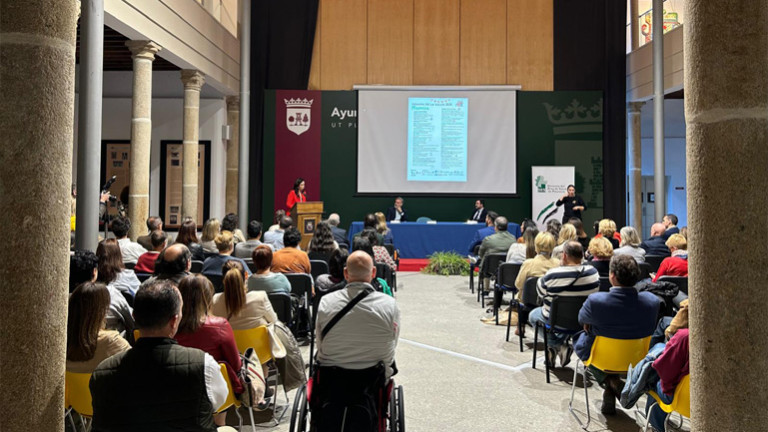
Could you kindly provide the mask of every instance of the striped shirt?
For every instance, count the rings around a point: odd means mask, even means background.
[[[575,266],[562,266],[551,269],[542,277],[538,280],[537,289],[539,296],[543,298],[542,316],[548,321],[550,309],[553,296],[587,296],[592,293],[599,291],[599,276],[597,270],[593,267],[589,265],[579,265]]]

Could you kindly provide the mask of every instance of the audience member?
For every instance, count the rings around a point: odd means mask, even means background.
[[[562,222],[555,219],[550,219],[549,221],[548,219],[546,226],[547,230],[555,239],[559,238],[559,234],[562,227]]]
[[[158,216],[151,216],[147,219],[146,224],[149,232],[145,235],[137,237],[137,243],[141,245],[145,249],[149,251],[154,250],[151,241],[151,234],[155,231],[159,230],[162,231],[163,223],[162,219]]]
[[[557,238],[557,245],[552,252],[552,257],[559,261],[562,257],[562,252],[563,246],[566,242],[573,241],[578,241],[578,238],[576,229],[571,223],[565,223],[562,227]]]
[[[291,293],[291,285],[287,278],[281,273],[273,273],[271,270],[273,259],[273,253],[271,247],[264,244],[255,248],[252,254],[252,258],[255,268],[255,273],[249,278],[247,283],[249,291],[264,291],[268,294],[278,292]]]
[[[140,256],[134,269],[135,272],[152,274],[154,273],[155,263],[160,253],[167,245],[168,238],[165,232],[158,230],[154,230],[150,236],[152,244],[152,250],[145,253]]]
[[[361,236],[354,239],[353,244],[353,251],[362,251],[368,254],[375,263],[375,257],[372,246],[367,236]],[[379,277],[374,277],[370,283],[376,291],[384,293],[390,296],[393,296],[392,290],[384,279]]]
[[[404,201],[402,197],[397,197],[394,202],[393,206],[388,208],[386,218],[387,222],[391,221],[402,222],[406,222],[407,220],[406,212],[403,207]]]
[[[376,216],[372,213],[367,213],[363,220],[363,230],[367,229],[376,230],[378,223]],[[384,236],[377,232],[377,240],[378,244],[383,245],[384,243]],[[361,236],[362,232],[359,232],[353,235],[353,244],[355,239]],[[355,251],[354,247],[352,247],[351,251]]]
[[[329,272],[330,273],[318,276],[315,285],[318,292],[326,293],[343,288],[346,284],[343,271],[349,254],[346,249],[339,248],[333,251],[329,261]]]
[[[685,226],[681,228],[680,227],[679,234],[686,238],[686,241],[688,241],[688,228],[689,227]]]
[[[554,238],[547,232],[536,234],[535,241],[535,256],[524,261],[521,266],[515,281],[515,286],[518,290],[517,299],[521,302],[524,284],[528,278],[535,277],[542,277],[547,271],[558,266],[561,261],[551,256],[554,244]],[[523,323],[528,321],[528,311],[523,311],[520,317],[519,315],[518,320]],[[531,228],[525,232],[533,232],[534,228]],[[517,328],[514,333],[519,336],[519,331]],[[523,326],[523,336],[525,332],[525,326]]]
[[[589,264],[597,270],[600,277],[609,277],[609,264],[613,254],[613,248],[610,241],[604,237],[596,237],[591,240],[588,251],[591,257]]]
[[[666,229],[662,235],[662,236],[666,241],[671,235],[679,233],[679,230],[677,226],[678,220],[677,216],[671,213],[665,215],[662,219],[662,223]]]
[[[584,332],[578,333],[574,338],[574,351],[582,361],[588,360],[596,335],[616,339],[635,339],[644,338],[653,334],[660,302],[657,296],[649,292],[639,292],[634,287],[642,274],[635,259],[629,255],[618,255],[611,258],[609,276],[612,287],[609,292],[598,292],[589,296],[579,312],[579,321],[584,327]],[[623,383],[618,375],[607,374],[599,369],[590,366],[592,374],[600,384],[604,384],[603,403],[601,410],[603,414],[615,414],[615,401],[620,396]]]
[[[131,224],[129,219],[118,216],[111,221],[110,228],[118,242],[122,256],[122,260],[124,264],[135,264],[137,261],[139,256],[148,251],[137,243],[133,242],[127,237]]]
[[[375,264],[381,263],[385,264],[391,268],[393,272],[397,270],[397,266],[394,260],[385,247],[378,244],[377,236],[376,231],[367,229],[363,231],[363,234],[368,240],[371,245],[374,254],[374,258]]]
[[[277,320],[277,316],[269,300],[266,292],[261,290],[249,291],[245,285],[246,275],[245,270],[238,261],[231,260],[224,263],[222,270],[223,278],[223,293],[214,294],[212,304],[212,314],[227,319],[234,330],[240,330],[249,329],[273,323]]]
[[[156,280],[170,280],[176,287],[183,278],[190,274],[191,262],[191,252],[184,244],[176,243],[161,251],[155,263],[155,269],[154,276],[143,284]]]
[[[468,251],[470,257],[475,258],[476,253],[475,248],[480,246],[483,240],[487,237],[495,233],[495,227],[494,223],[498,215],[495,211],[488,211],[485,219],[486,227],[481,229],[477,230],[469,246]]]
[[[99,259],[99,263],[97,281],[106,284],[110,295],[110,304],[107,316],[107,328],[123,333],[127,339],[132,340],[132,334],[134,327],[133,311],[125,297],[133,298],[140,285],[138,280],[133,272],[124,268],[121,259],[120,248],[115,239],[108,239],[99,243],[96,254]]]
[[[284,209],[279,209],[275,211],[275,213],[273,223],[274,224],[270,226],[267,231],[270,232],[280,229],[280,222],[285,216],[286,218],[286,213]]]
[[[349,256],[344,273],[348,283],[343,289],[329,293],[323,296],[319,304],[316,322],[317,348],[317,362],[324,366],[335,366],[348,369],[363,369],[372,367],[381,362],[385,364],[387,378],[394,373],[395,350],[397,345],[400,328],[400,312],[393,298],[375,291],[370,282],[376,276],[372,258],[364,251],[356,251]],[[340,320],[324,335],[323,331],[336,314],[357,296],[363,296],[350,313]]]
[[[280,220],[278,229],[272,231],[268,231],[264,236],[264,243],[269,244],[275,252],[285,247],[284,242],[284,234],[286,230],[293,226],[293,219],[287,216],[283,216]]]
[[[620,230],[621,238],[620,247],[613,252],[614,255],[630,255],[639,263],[645,262],[645,250],[640,247],[641,241],[639,234],[632,226],[625,226]]]
[[[569,224],[573,225],[577,232],[577,237],[578,237],[577,241],[581,244],[583,249],[586,250],[589,244],[590,238],[584,229],[582,220],[575,217],[573,217],[568,220]]]
[[[522,237],[518,238],[516,242],[511,245],[507,251],[506,262],[522,264],[526,259],[530,259],[536,257],[535,246],[535,239],[539,233],[538,229],[535,225],[528,225],[525,230]]]
[[[239,217],[234,213],[229,213],[221,220],[221,231],[228,231],[232,232],[235,245],[246,241],[242,232],[238,227]]]
[[[688,276],[688,264],[687,243],[686,238],[679,234],[672,234],[666,242],[666,244],[669,249],[671,256],[664,259],[654,277],[652,282],[656,282],[661,276]]]
[[[659,378],[655,385],[655,392],[664,403],[670,404],[673,400],[675,389],[683,378],[690,373],[689,354],[689,329],[681,329],[667,342],[661,355],[653,362],[652,366]],[[649,394],[646,404],[646,415],[650,417],[650,422],[654,431],[664,432],[667,414],[657,405],[650,409],[655,401]]]
[[[377,220],[376,231],[384,237],[384,243],[381,245],[388,244],[394,244],[394,238],[392,232],[387,225],[386,216],[381,212],[373,213]]]
[[[670,253],[668,248],[665,244],[666,240],[663,235],[665,229],[663,223],[654,223],[651,228],[651,232],[650,233],[651,237],[640,244],[640,247],[646,251],[646,255],[669,257]]]
[[[483,239],[479,251],[480,262],[488,254],[507,252],[511,245],[515,243],[516,239],[512,234],[507,231],[508,225],[507,219],[503,216],[499,216],[494,220],[495,233]]]
[[[203,227],[201,239],[201,244],[204,254],[208,255],[219,254],[214,240],[221,232],[221,225],[218,219],[214,218],[211,218],[206,221]]]
[[[227,385],[220,372],[219,364],[209,354],[197,349],[182,347],[172,339],[176,333],[182,316],[182,301],[179,291],[170,281],[157,280],[140,288],[135,300],[137,325],[141,328],[142,336],[130,350],[119,353],[103,361],[95,370],[90,381],[90,387],[93,398],[93,430],[108,432],[133,430],[138,431],[161,430],[216,431],[213,412],[224,403],[228,394]],[[173,407],[173,409],[158,409],[158,407]]]
[[[69,288],[71,294],[77,286],[85,282],[92,282],[96,280],[98,273],[98,258],[93,252],[86,250],[75,250],[73,254],[70,257]]]
[[[253,220],[248,223],[247,230],[248,237],[247,241],[242,242],[235,244],[234,256],[245,259],[251,257],[254,249],[263,243],[261,242],[262,232],[262,224],[255,220]]]
[[[317,260],[328,261],[332,252],[340,247],[334,239],[330,225],[326,221],[321,221],[316,225],[314,234],[308,246],[308,255],[310,260]]]
[[[129,344],[118,332],[105,329],[107,312],[110,306],[110,293],[103,283],[85,282],[77,287],[70,296],[68,305],[67,328],[66,371],[70,372],[90,374],[106,358],[130,348]]]
[[[197,261],[204,261],[205,259],[203,249],[197,236],[197,226],[193,219],[187,219],[182,223],[176,238],[176,243],[185,245],[189,250],[191,254],[191,259]]]
[[[331,228],[333,235],[334,239],[340,247],[345,247],[347,250],[349,247],[349,242],[347,238],[347,234],[346,230],[339,228],[340,221],[340,217],[337,213],[333,213],[329,216],[327,221]]]
[[[606,238],[611,244],[614,250],[615,249],[619,248],[621,238],[619,233],[617,231],[616,223],[610,219],[601,219],[598,224],[598,232],[596,236],[597,238],[602,237]]]
[[[311,274],[311,266],[307,253],[299,249],[299,244],[301,240],[301,233],[295,228],[291,227],[286,230],[283,237],[284,248],[279,250],[274,253],[272,265],[272,271],[282,273],[302,273]]]
[[[537,288],[539,296],[543,298],[543,306],[532,310],[529,315],[529,321],[533,326],[537,323],[543,327],[548,323],[551,303],[554,296],[564,297],[587,296],[599,290],[599,277],[596,269],[588,265],[582,265],[583,257],[583,251],[580,243],[574,241],[566,243],[563,249],[563,256],[560,266],[551,269],[542,277],[538,279]],[[569,345],[564,343],[568,335],[555,330],[550,333],[546,355],[546,360],[551,367],[555,367],[555,359],[558,354],[563,367],[570,362],[572,349]]]
[[[208,257],[204,262],[201,273],[208,275],[213,275],[220,276],[221,274],[223,264],[227,261],[232,260],[238,261],[246,269],[246,273],[250,274],[247,264],[240,258],[230,256],[234,250],[234,240],[231,231],[223,231],[215,237],[214,242],[218,250],[218,254]]]

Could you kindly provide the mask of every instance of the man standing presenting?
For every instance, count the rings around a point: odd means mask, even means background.
[[[400,312],[393,298],[380,292],[375,292],[370,283],[377,273],[371,258],[365,251],[356,251],[349,256],[344,273],[347,284],[343,289],[324,295],[321,299],[317,313],[316,330],[318,351],[317,356],[318,363],[324,366],[336,366],[348,369],[364,369],[375,366],[379,361],[385,364],[387,378],[393,374],[393,366],[399,334]],[[323,336],[323,331],[333,318],[349,303],[359,296],[363,296],[358,303]]]
[[[487,211],[484,207],[484,200],[476,200],[475,205],[475,211],[473,215],[470,220],[478,222],[482,222],[485,221],[487,215]]]
[[[406,213],[403,207],[403,198],[397,197],[395,200],[393,207],[388,208],[386,218],[387,222],[393,221],[402,222],[407,222]]]

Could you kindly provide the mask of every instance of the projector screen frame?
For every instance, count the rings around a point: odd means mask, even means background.
[[[354,85],[352,89],[356,91],[357,105],[359,107],[360,90],[367,91],[518,91],[522,90],[522,85],[491,85],[469,86],[400,86],[378,85]],[[359,175],[355,175],[355,192],[352,197],[411,197],[422,198],[426,197],[441,198],[469,198],[473,197],[484,198],[520,198],[519,192],[511,193],[468,193],[464,192],[456,193],[437,192],[433,193],[419,192],[413,193],[401,192],[403,193],[380,192],[358,192],[359,188],[358,181]],[[519,143],[517,140],[517,130],[515,130],[516,145],[515,146],[515,156],[517,162],[519,154]],[[358,169],[359,157],[358,147],[356,144],[355,151],[355,169]],[[515,174],[519,174],[519,169]]]

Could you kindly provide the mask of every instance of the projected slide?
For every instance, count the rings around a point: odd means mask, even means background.
[[[467,158],[468,98],[408,98],[407,178],[408,181],[461,182],[467,182]]]

